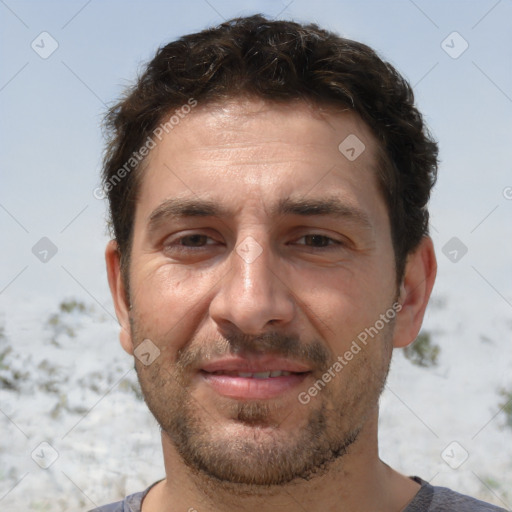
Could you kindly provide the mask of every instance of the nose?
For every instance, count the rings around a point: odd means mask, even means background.
[[[270,325],[273,329],[289,324],[294,317],[294,300],[290,289],[283,281],[283,277],[279,275],[278,262],[277,256],[272,255],[268,244],[260,244],[252,237],[248,236],[240,243],[236,247],[230,255],[230,269],[219,284],[219,289],[210,304],[210,315],[221,329],[237,329],[247,335],[259,335],[268,330]]]

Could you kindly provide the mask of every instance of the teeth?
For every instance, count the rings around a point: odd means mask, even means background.
[[[278,370],[262,372],[253,373],[243,372],[236,372],[236,376],[247,378],[254,378],[263,379],[275,377],[287,376],[291,375],[291,372]]]
[[[270,373],[272,372],[259,372],[253,374],[253,378],[261,379],[265,379],[270,377]]]
[[[213,374],[222,375],[228,375],[236,377],[247,378],[264,379],[276,377],[289,376],[293,372],[277,370],[272,371],[260,372],[253,372],[231,371],[233,372],[217,371]]]
[[[288,376],[291,375],[291,372],[285,371],[273,371],[270,373],[270,377]]]

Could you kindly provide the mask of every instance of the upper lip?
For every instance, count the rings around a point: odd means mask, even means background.
[[[200,369],[209,373],[213,372],[224,371],[230,372],[235,371],[254,373],[270,371],[286,371],[296,373],[308,372],[312,369],[302,363],[283,358],[268,357],[253,359],[237,357],[231,357],[208,362],[200,366]]]

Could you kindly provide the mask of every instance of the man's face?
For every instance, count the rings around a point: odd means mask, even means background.
[[[223,105],[199,107],[170,132],[150,154],[137,199],[130,270],[130,342],[134,349],[143,342],[159,348],[160,354],[149,366],[137,360],[137,371],[147,404],[185,463],[222,481],[251,484],[280,484],[298,477],[306,478],[344,453],[370,417],[375,417],[377,402],[389,368],[394,322],[388,322],[348,361],[344,356],[358,336],[389,311],[396,298],[395,268],[388,213],[376,180],[376,143],[369,130],[354,113],[344,112],[319,116],[303,103],[281,106],[239,99]],[[355,159],[350,159],[337,148],[351,134],[364,143],[366,149]],[[331,378],[314,392],[307,391],[331,368]],[[342,369],[333,365],[340,355],[343,359]]]

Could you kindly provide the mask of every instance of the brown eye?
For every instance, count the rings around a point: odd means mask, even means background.
[[[306,235],[303,237],[306,246],[317,247],[325,247],[329,246],[332,242],[336,243],[334,240],[326,236],[322,235]]]
[[[209,237],[205,235],[199,234],[192,234],[179,239],[180,245],[190,247],[201,247],[206,245]]]

